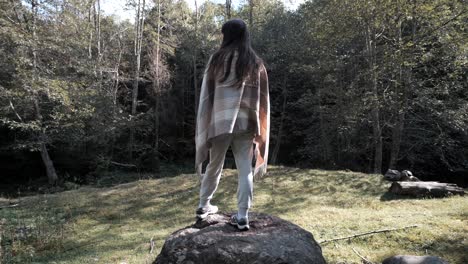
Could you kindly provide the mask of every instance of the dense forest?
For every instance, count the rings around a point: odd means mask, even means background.
[[[235,6],[228,0],[223,3],[206,1],[191,8],[184,0],[130,0],[127,5],[135,14],[134,21],[121,21],[102,12],[100,0],[7,0],[0,2],[0,162],[1,184],[10,186],[46,179],[52,184],[68,181],[83,183],[104,171],[125,170],[154,171],[156,176],[164,164],[177,164],[192,169],[195,152],[194,141],[196,110],[202,77],[208,58],[221,45],[221,24],[232,18],[242,18],[249,24],[253,47],[264,60],[269,76],[272,120],[269,163],[312,168],[341,169],[382,174],[388,169],[409,169],[420,178],[454,182],[466,185],[468,169],[468,7],[463,0],[310,0],[291,11],[279,0],[249,0]]]

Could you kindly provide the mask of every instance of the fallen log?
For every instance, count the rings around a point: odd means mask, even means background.
[[[450,183],[430,182],[405,182],[400,181],[396,182],[393,182],[388,191],[391,193],[402,195],[421,196],[426,196],[441,197],[448,196],[456,194],[463,196],[465,194],[464,189],[460,187],[455,184]]]
[[[400,255],[395,255],[397,256],[390,257],[386,259],[381,263],[384,264],[448,264],[448,261],[446,261],[436,256],[422,256]]]

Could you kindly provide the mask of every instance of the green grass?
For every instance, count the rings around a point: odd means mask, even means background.
[[[18,207],[0,209],[0,230],[2,234],[2,256],[4,263],[151,263],[159,252],[167,236],[176,230],[189,225],[194,222],[194,211],[198,203],[198,180],[194,174],[180,174],[169,178],[137,180],[113,186],[107,184],[103,187],[85,187],[60,193],[25,197],[15,200],[0,199],[0,204],[19,203]],[[271,166],[269,175],[254,184],[254,211],[275,215],[292,222],[311,232],[318,241],[389,228],[399,228],[415,224],[419,227],[322,244],[323,253],[328,263],[361,263],[360,257],[354,253],[353,249],[375,263],[379,263],[386,257],[393,254],[436,255],[455,263],[468,263],[468,198],[458,196],[440,199],[408,199],[390,196],[385,194],[390,184],[382,180],[381,176],[350,172],[313,170]],[[236,205],[237,171],[226,169],[213,202],[224,211],[235,211]],[[156,243],[153,255],[148,252],[151,238]],[[136,177],[127,173],[116,177]],[[152,175],[142,175],[147,178]]]

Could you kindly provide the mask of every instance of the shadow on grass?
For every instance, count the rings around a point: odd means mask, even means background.
[[[466,243],[466,238],[467,240],[466,234],[448,235],[442,235],[434,239],[433,243],[429,244],[426,249],[431,252],[434,252],[433,255],[441,256],[442,258],[451,259],[451,263],[468,263],[468,247]]]
[[[442,199],[452,197],[453,195],[440,196],[424,195],[413,196],[409,195],[401,195],[393,193],[387,191],[387,192],[383,194],[380,198],[381,201],[403,200],[417,200],[436,199]]]
[[[381,194],[380,200],[383,201],[403,200],[418,200],[422,198],[423,197],[413,197],[405,195],[400,195],[392,193],[387,191],[382,196]]]
[[[157,244],[157,252],[169,234],[195,222],[195,211],[198,204],[199,182],[191,166],[182,166],[176,170],[168,169],[165,174],[154,175],[150,174],[113,175],[109,182],[102,182],[94,188],[79,190],[70,194],[69,201],[65,201],[63,194],[58,194],[53,202],[48,202],[47,206],[63,210],[65,215],[72,215],[69,225],[73,225],[72,236],[63,238],[63,249],[50,249],[36,256],[36,261],[52,260],[79,263],[82,259],[91,260],[109,252],[131,252],[131,254],[145,255],[146,249],[138,245],[146,245],[152,236]],[[300,211],[312,196],[325,197],[323,205],[349,207],[355,202],[348,197],[372,196],[377,198],[381,195],[383,188],[379,178],[356,173],[347,173],[339,171],[318,171],[293,168],[270,167],[268,176],[254,182],[254,197],[257,190],[261,192],[264,199],[261,205],[252,209],[273,215],[280,215]],[[237,170],[229,170],[224,172],[213,202],[218,205],[221,211],[237,210]],[[144,179],[153,179],[159,177],[158,181],[138,181]],[[31,211],[31,218],[38,217]],[[80,203],[77,199],[84,199]]]
[[[184,174],[191,174],[196,173],[192,163],[184,162],[180,163],[165,163],[161,164],[159,169],[157,172],[139,171],[134,172],[120,171],[118,170],[105,172],[97,176],[90,182],[90,186],[100,188],[111,187],[126,183],[135,182],[135,181],[152,179],[169,178],[175,177]]]
[[[68,240],[63,243],[62,247],[55,252],[45,252],[45,254],[39,254],[34,258],[33,263],[42,263],[61,262],[68,263],[71,261],[79,259],[83,263],[103,263],[98,259],[102,252],[113,252],[121,250],[128,250],[134,248],[138,244],[132,241],[125,242],[125,239],[117,235],[106,233],[92,239],[85,241]],[[102,244],[108,242],[105,246]]]

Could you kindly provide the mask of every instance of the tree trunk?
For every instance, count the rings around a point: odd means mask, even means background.
[[[251,31],[253,28],[253,14],[254,4],[254,0],[249,0],[249,26]]]
[[[194,50],[193,57],[193,79],[195,94],[195,108],[194,110],[196,114],[198,110],[199,96],[199,90],[197,76],[197,45],[194,45],[193,50]],[[197,43],[198,37],[198,8],[197,1],[195,0],[195,43]]]
[[[382,173],[382,151],[383,145],[381,132],[380,119],[380,113],[379,108],[380,108],[378,96],[377,71],[376,66],[376,48],[375,33],[373,29],[371,29],[370,25],[367,25],[366,36],[366,43],[368,55],[369,66],[371,74],[371,83],[372,103],[371,118],[373,130],[374,156],[374,161],[373,172],[377,174]]]
[[[47,137],[44,131],[40,130],[39,134],[40,154],[46,170],[46,172],[48,179],[49,184],[53,185],[57,183],[58,178],[53,162],[50,157],[47,149],[46,142]],[[39,103],[36,95],[35,94],[34,100],[34,104],[36,113],[36,117],[38,121],[42,124],[42,117],[39,106]],[[36,64],[34,59],[34,65]]]
[[[50,157],[45,143],[41,141],[40,146],[40,152],[42,160],[45,166],[49,184],[53,185],[54,184],[57,182],[58,178],[54,165]]]
[[[89,29],[90,34],[89,34],[88,51],[88,58],[91,59],[92,59],[92,52],[93,34],[93,30],[91,29]],[[90,6],[88,10],[88,27],[92,27],[91,14],[91,10],[92,10],[91,6],[93,6],[93,11],[94,9],[94,5],[90,5]]]
[[[389,189],[389,192],[401,195],[420,196],[429,196],[440,197],[447,196],[455,194],[464,195],[464,188],[459,187],[455,184],[448,183],[430,182],[394,182]]]
[[[406,67],[403,71],[403,63],[405,58],[406,58],[404,54],[401,54],[402,50],[402,21],[400,20],[398,24],[397,32],[398,36],[399,58],[399,88],[397,98],[399,98],[399,104],[400,108],[396,112],[397,119],[392,132],[392,143],[391,156],[389,166],[390,170],[395,166],[398,160],[401,144],[401,139],[404,127],[406,113],[408,105],[408,91],[412,91],[412,67]],[[412,33],[411,31],[413,44],[415,40],[416,28],[416,16],[417,16],[415,8],[417,3],[413,0],[412,13]],[[405,72],[405,76],[403,78],[403,72]]]
[[[181,124],[181,138],[184,139],[185,139],[185,114],[186,100],[185,95],[186,97],[186,91],[187,83],[188,83],[186,78],[182,78],[182,87],[180,90],[182,94],[181,96],[182,100],[181,105],[181,118],[180,116]]]
[[[402,23],[401,17],[397,24],[398,49],[396,52],[398,64],[398,75],[396,79],[395,86],[395,90],[396,98],[399,102],[395,102],[396,107],[394,111],[395,122],[392,129],[392,143],[390,156],[389,169],[395,169],[396,163],[397,163],[400,150],[401,141],[401,137],[403,129],[405,117],[406,95],[406,88],[404,83],[403,85],[402,70],[403,59],[402,54],[402,33],[401,29]],[[401,12],[400,11],[399,6],[397,11]]]
[[[226,10],[226,17],[225,21],[230,20],[231,18],[231,14],[232,0],[226,0],[225,4]]]
[[[118,41],[119,53],[116,66],[115,65],[114,80],[114,84],[112,92],[112,120],[116,120],[117,116],[117,98],[120,82],[120,77],[119,73],[122,56],[123,51],[122,46],[122,37],[119,33]],[[110,134],[110,143],[108,147],[109,148],[107,152],[109,156],[109,160],[113,160],[114,151],[114,147],[116,140],[116,133],[114,128]]]
[[[382,153],[383,145],[381,132],[379,107],[378,103],[377,92],[377,86],[375,76],[373,77],[374,97],[374,106],[372,110],[373,135],[374,139],[375,150],[374,155],[374,173],[379,174],[383,173],[382,172]]]
[[[155,117],[154,122],[155,137],[154,142],[154,164],[153,169],[158,172],[160,164],[159,155],[159,129],[160,121],[159,117],[160,101],[160,92],[161,90],[160,83],[160,29],[161,17],[160,0],[158,0],[158,9],[157,38],[156,49],[155,76],[156,81],[155,94],[155,100],[154,113]],[[154,86],[154,81],[153,84]]]
[[[398,109],[398,112],[396,116],[396,122],[392,130],[392,143],[390,156],[389,169],[395,169],[396,164],[398,160],[400,150],[402,133],[404,127],[405,117],[405,111],[404,106],[402,103],[402,108]]]
[[[98,76],[98,82],[99,90],[101,89],[102,85],[102,74],[101,63],[102,59],[101,46],[101,15],[100,0],[97,0],[97,14],[96,33],[96,38],[97,44],[96,42],[97,50],[97,59],[96,68]]]
[[[401,19],[398,26],[399,47],[400,51],[399,78],[401,82],[399,94],[400,102],[400,108],[397,114],[397,119],[396,123],[392,132],[392,144],[391,157],[389,165],[389,168],[393,168],[397,163],[401,145],[401,139],[404,127],[406,113],[408,105],[408,91],[412,90],[412,67],[405,67],[405,70],[403,71],[402,67],[403,61],[406,57],[402,53],[401,55],[402,43]],[[416,16],[417,16],[415,8],[417,3],[413,2],[412,13],[412,40],[414,44],[415,39],[416,29]],[[403,79],[406,79],[405,84],[403,84]],[[405,72],[404,78],[402,73]]]
[[[40,152],[42,160],[45,166],[49,184],[55,184],[58,179],[55,168],[51,159],[48,152],[46,145],[46,136],[45,132],[41,129],[39,136]],[[31,0],[32,10],[32,26],[33,52],[32,50],[33,58],[33,73],[32,75],[33,85],[35,85],[37,78],[37,43],[36,22],[38,9],[38,4],[36,0]],[[33,96],[36,118],[42,126],[42,117],[39,105],[39,100],[36,92],[33,91],[34,95]]]
[[[336,91],[337,101],[337,109],[333,112],[337,113],[335,124],[336,138],[336,145],[339,151],[336,151],[336,155],[333,155],[334,148],[330,147],[331,143],[330,142],[334,140],[333,137],[330,140],[328,133],[322,129],[322,138],[326,141],[328,149],[326,151],[329,157],[333,157],[334,160],[328,161],[335,167],[337,163],[340,164],[350,164],[347,160],[348,157],[345,155],[343,150],[347,149],[347,129],[341,133],[337,133],[340,126],[346,127],[346,111],[349,111],[348,107],[346,107],[347,103],[345,97],[345,89],[347,89],[346,85],[343,80],[343,79],[347,77],[343,77],[346,73],[342,66],[342,62],[338,60],[335,61],[335,66],[340,72],[339,76],[336,81],[337,83],[336,88],[337,86],[338,91]],[[323,118],[321,116],[321,126],[323,122]],[[343,161],[343,156],[345,157]]]
[[[330,147],[330,143],[329,136],[326,130],[325,125],[323,113],[324,111],[322,104],[322,95],[323,83],[321,83],[320,88],[319,86],[317,90],[318,112],[319,116],[320,132],[321,137],[320,144],[322,146],[321,157],[322,160],[326,165],[330,159],[331,154]]]
[[[133,122],[137,111],[139,78],[140,71],[141,55],[142,38],[144,23],[144,16],[145,0],[141,4],[140,0],[138,0],[135,25],[136,30],[135,31],[134,47],[135,65],[135,69],[133,86],[132,97],[132,107],[131,111],[132,117]],[[129,150],[129,159],[132,160],[133,158],[133,154],[135,131],[133,124],[130,129]]]
[[[271,158],[271,163],[273,164],[277,164],[277,157],[280,149],[283,130],[284,121],[286,113],[287,98],[286,87],[286,77],[284,77],[283,80],[282,89],[283,99],[282,110],[281,114],[279,127],[275,146],[272,153]]]
[[[120,82],[120,77],[119,73],[122,56],[123,51],[122,44],[122,38],[120,34],[118,40],[119,53],[116,68],[115,66],[115,71],[114,75],[115,77],[115,81],[113,93],[113,108],[114,106],[113,112],[115,116],[117,104],[117,98]]]

